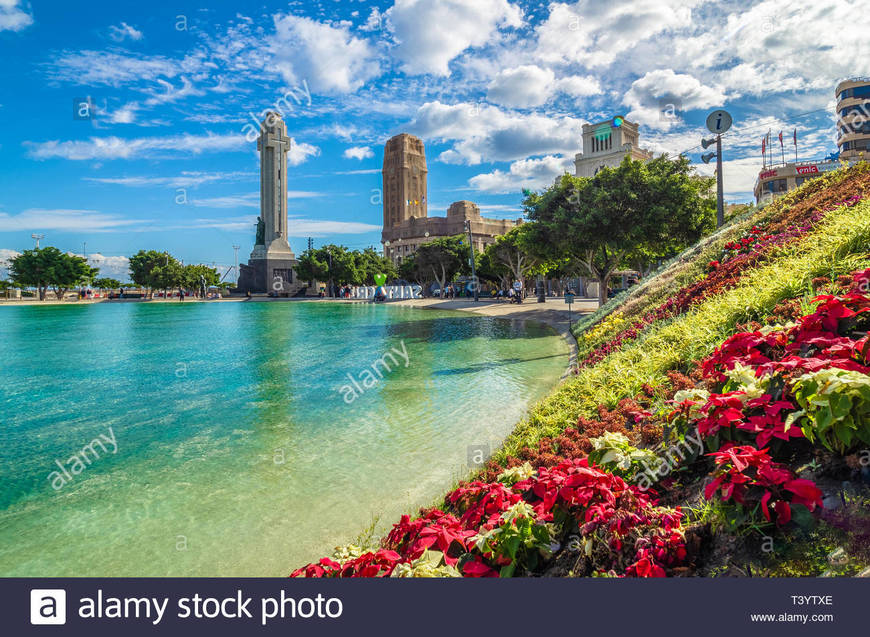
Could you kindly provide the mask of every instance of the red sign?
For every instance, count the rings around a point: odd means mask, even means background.
[[[759,179],[765,179],[770,177],[777,176],[777,171],[775,170],[770,170],[765,172],[761,172],[759,175]]]
[[[811,165],[807,166],[799,166],[796,168],[797,174],[801,175],[808,174],[814,174],[819,173],[818,166],[816,165]]]

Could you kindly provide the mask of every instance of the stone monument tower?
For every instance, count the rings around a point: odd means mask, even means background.
[[[257,141],[257,147],[260,154],[260,216],[258,220],[255,244],[247,265],[241,265],[238,289],[243,292],[274,292],[284,295],[292,295],[300,287],[295,278],[293,269],[297,262],[288,242],[287,187],[287,153],[290,148],[290,139],[286,133],[286,125],[278,112],[269,111],[260,127],[261,133]]]
[[[417,218],[427,218],[427,167],[423,141],[412,135],[403,133],[393,137],[386,143],[385,148],[382,174],[383,176],[384,230],[398,225],[412,217]]]

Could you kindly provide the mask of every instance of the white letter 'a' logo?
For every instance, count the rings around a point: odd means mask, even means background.
[[[66,591],[63,589],[33,589],[31,592],[31,624],[36,625],[61,625],[66,623]]]

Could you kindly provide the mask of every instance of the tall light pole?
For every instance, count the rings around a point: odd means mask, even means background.
[[[716,152],[707,153],[702,156],[703,163],[708,163],[714,155],[717,160],[717,227],[724,225],[724,203],[722,150],[721,137],[732,126],[732,116],[727,112],[721,109],[712,112],[707,118],[706,123],[708,130],[717,136],[710,139],[702,140],[701,145],[705,149],[714,143],[716,144]]]
[[[474,248],[471,227],[470,220],[466,219],[465,222],[465,226],[468,238],[470,251],[470,262],[472,273],[472,283],[474,295],[474,301],[476,302],[479,300],[478,285],[476,274],[474,252]]]
[[[237,245],[233,245],[234,255],[234,268],[235,282],[238,286],[239,273],[238,264],[238,252],[241,246]]]
[[[44,238],[46,236],[43,234],[31,234],[31,236],[36,242],[36,249],[38,250],[40,246],[39,244],[40,240]]]

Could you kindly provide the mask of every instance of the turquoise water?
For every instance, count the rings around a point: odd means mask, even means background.
[[[382,528],[413,507],[431,503],[464,471],[470,447],[496,447],[527,408],[550,388],[567,365],[567,350],[561,339],[545,326],[398,306],[288,302],[282,303],[139,303],[0,308],[0,576],[279,576],[351,540],[379,515]],[[400,352],[376,367],[382,378],[364,373],[389,350]],[[346,385],[353,386],[348,373],[363,390],[354,397]]]

